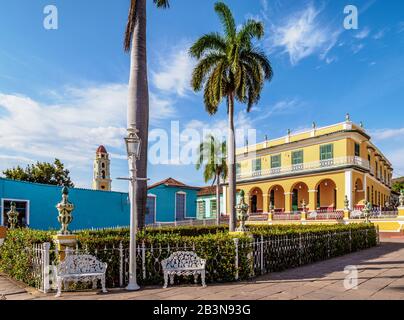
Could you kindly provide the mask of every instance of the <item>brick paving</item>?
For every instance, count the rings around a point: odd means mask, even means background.
[[[391,237],[383,239],[380,246],[359,252],[301,267],[258,277],[251,281],[222,284],[211,284],[206,288],[192,285],[182,286],[175,286],[164,289],[160,287],[145,287],[136,292],[127,292],[121,289],[110,289],[107,294],[92,291],[82,292],[67,292],[60,298],[55,298],[53,294],[43,294],[22,285],[1,275],[0,276],[0,300],[3,294],[7,300],[25,299],[38,300],[48,299],[77,300],[143,300],[147,299],[156,300],[224,300],[238,300],[242,299],[263,300],[304,300],[375,299],[404,300],[404,237]],[[345,289],[344,284],[345,275],[344,268],[348,265],[356,266],[358,271],[358,289]]]

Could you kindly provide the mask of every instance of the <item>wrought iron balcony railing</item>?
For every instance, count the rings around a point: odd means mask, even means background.
[[[245,180],[258,177],[274,177],[287,175],[291,175],[299,173],[322,170],[326,170],[353,165],[360,167],[366,170],[370,170],[370,165],[368,161],[359,157],[349,156],[341,157],[330,159],[311,162],[282,167],[260,170],[258,170],[237,174],[237,180]]]

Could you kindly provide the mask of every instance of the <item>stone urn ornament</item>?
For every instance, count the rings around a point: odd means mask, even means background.
[[[344,203],[344,207],[346,211],[349,211],[349,200],[347,195],[345,195]]]
[[[365,204],[363,209],[362,212],[363,213],[365,218],[365,222],[368,223],[370,222],[370,215],[372,207],[371,203],[367,201],[365,201]]]
[[[399,199],[399,205],[400,207],[404,207],[404,189],[401,189]]]
[[[247,232],[248,230],[246,226],[245,227],[245,223],[249,216],[247,212],[248,212],[249,205],[245,203],[245,199],[244,198],[245,194],[243,190],[241,191],[240,192],[240,199],[239,203],[236,207],[237,215],[238,220],[240,221],[240,225],[239,226],[236,230],[238,232]]]
[[[72,211],[74,210],[74,206],[70,201],[69,203],[68,197],[69,191],[67,187],[63,187],[62,192],[62,202],[58,203],[56,207],[59,213],[58,217],[58,221],[61,225],[61,229],[58,231],[58,235],[69,235],[72,233],[68,229],[69,224],[73,221]]]
[[[18,223],[18,216],[19,214],[16,209],[16,205],[15,202],[11,202],[10,205],[10,209],[7,213],[8,221],[10,230],[11,229],[15,229]]]
[[[307,211],[307,205],[305,199],[303,199],[301,203],[302,205],[302,211],[305,212]]]

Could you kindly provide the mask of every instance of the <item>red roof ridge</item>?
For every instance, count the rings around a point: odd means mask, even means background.
[[[107,154],[107,150],[106,150],[105,146],[101,145],[97,148],[97,152],[96,150],[97,153],[102,153]]]
[[[161,185],[163,185],[175,187],[181,187],[191,189],[200,189],[199,187],[195,187],[189,186],[171,177],[168,178],[163,180],[159,182],[153,184],[148,187],[148,189],[151,189]]]

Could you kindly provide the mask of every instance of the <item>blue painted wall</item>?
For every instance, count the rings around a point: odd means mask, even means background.
[[[75,206],[73,214],[74,219],[69,229],[97,228],[110,227],[119,225],[124,226],[129,225],[129,205],[127,193],[109,192],[70,188],[69,199]],[[2,203],[1,199],[10,199],[29,200],[29,227],[35,229],[59,229],[60,226],[57,220],[58,213],[55,207],[61,200],[61,187],[16,181],[0,178],[0,213],[3,213]]]
[[[171,222],[176,221],[175,207],[176,199],[176,192],[186,192],[186,213],[185,217],[195,219],[196,217],[196,203],[198,190],[194,189],[169,186],[163,184],[149,189],[148,193],[156,196],[156,222]]]

